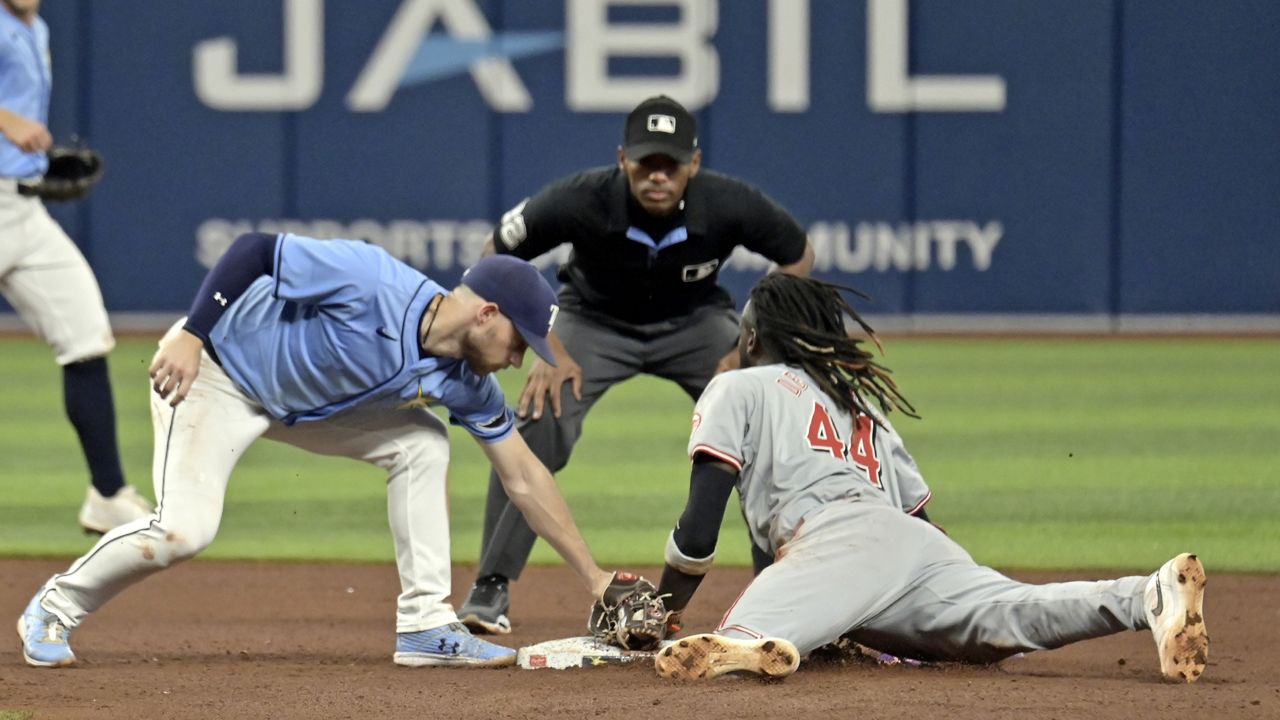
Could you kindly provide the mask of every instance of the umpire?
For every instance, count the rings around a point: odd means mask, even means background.
[[[590,409],[610,387],[642,372],[671,380],[696,400],[717,371],[734,365],[738,323],[731,297],[717,282],[718,272],[735,248],[740,245],[777,263],[777,271],[806,276],[813,265],[813,253],[802,227],[775,201],[740,179],[702,169],[695,118],[675,100],[661,95],[644,100],[628,115],[616,164],[586,171],[555,181],[505,214],[484,250],[531,260],[567,242],[573,246],[570,258],[558,271],[560,312],[550,339],[558,367],[538,361],[531,367],[518,403],[519,431],[534,453],[554,473],[565,467]],[[458,615],[473,631],[503,634],[510,632],[508,582],[520,576],[536,538],[517,508],[510,503],[495,472],[490,475],[479,576]],[[543,413],[544,400],[549,399],[551,413]]]

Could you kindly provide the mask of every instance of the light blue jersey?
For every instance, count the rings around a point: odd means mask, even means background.
[[[431,300],[447,290],[376,246],[352,240],[317,240],[286,234],[277,238],[274,255],[275,276],[261,276],[228,308],[209,335],[222,367],[242,390],[285,424],[322,419],[354,406],[445,405],[454,421],[482,440],[495,441],[509,435],[515,421],[496,380],[490,375],[476,375],[462,359],[420,357],[418,325]]]
[[[39,16],[35,17],[31,26],[27,26],[6,10],[0,8],[0,107],[32,120],[47,124],[51,85],[51,69],[48,26]],[[43,175],[47,167],[47,157],[43,151],[26,153],[0,134],[0,177],[21,178]]]

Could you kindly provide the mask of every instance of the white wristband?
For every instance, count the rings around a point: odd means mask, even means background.
[[[665,560],[667,564],[678,570],[687,574],[700,576],[705,575],[710,569],[715,559],[715,551],[704,558],[699,559],[691,558],[684,554],[677,545],[674,536],[674,529],[669,535],[665,550]]]

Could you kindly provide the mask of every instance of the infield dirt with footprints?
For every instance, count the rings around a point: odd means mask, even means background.
[[[767,718],[1010,718],[1111,720],[1253,718],[1280,718],[1280,576],[1218,574],[1204,556],[1209,578],[1203,621],[1214,639],[1204,677],[1190,686],[1162,683],[1151,634],[1131,632],[1010,660],[998,666],[917,668],[841,660],[805,661],[793,676],[773,682],[731,676],[701,683],[664,680],[643,663],[565,670],[401,668],[391,662],[397,575],[391,565],[192,562],[167,570],[124,592],[75,631],[71,641],[81,662],[63,671],[35,669],[24,665],[17,636],[10,630],[9,651],[0,656],[0,711],[30,712],[32,718],[454,718],[461,719],[631,717],[722,719]],[[585,633],[589,599],[567,568],[533,567],[512,588],[514,633],[499,640],[514,647]],[[68,565],[66,560],[0,560],[0,617],[14,622],[39,584]],[[750,578],[746,569],[713,569],[685,616],[687,633],[710,630]],[[1094,579],[1118,573],[1077,572],[1068,574],[1012,573],[1023,580]],[[473,569],[460,566],[454,573],[455,601],[466,595]],[[647,577],[657,578],[657,568],[640,568]]]

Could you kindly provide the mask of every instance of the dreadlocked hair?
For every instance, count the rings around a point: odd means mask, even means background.
[[[883,347],[872,329],[849,303],[841,292],[852,293],[864,299],[869,297],[854,288],[781,273],[771,273],[760,280],[750,292],[750,300],[755,315],[757,336],[766,349],[780,361],[800,368],[817,381],[822,390],[850,414],[865,413],[874,420],[877,414],[868,411],[867,396],[873,397],[885,414],[897,410],[911,417],[918,418],[914,408],[899,391],[889,369],[875,362],[871,353],[862,347],[864,341],[846,332],[844,317],[848,317],[861,328],[882,354]]]

